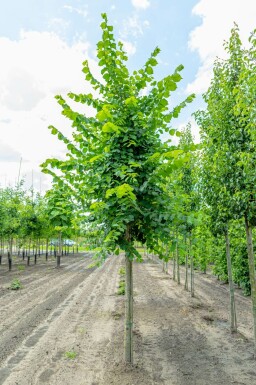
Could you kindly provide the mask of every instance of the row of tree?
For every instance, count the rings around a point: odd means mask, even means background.
[[[173,256],[178,280],[180,263],[184,261],[186,268],[186,289],[188,289],[188,265],[190,265],[190,292],[194,296],[194,266],[206,269],[208,264],[214,262],[214,269],[221,278],[228,277],[231,292],[232,330],[235,330],[233,278],[249,290],[251,285],[256,342],[256,301],[255,266],[252,236],[255,217],[256,194],[255,189],[255,70],[255,35],[251,36],[249,50],[242,49],[237,27],[233,28],[231,39],[226,45],[228,60],[217,60],[214,67],[214,77],[208,91],[205,95],[206,111],[196,113],[196,119],[201,130],[202,144],[194,145],[189,126],[180,133],[170,125],[171,120],[178,117],[181,110],[194,99],[194,95],[189,96],[177,106],[169,109],[170,96],[177,88],[183,66],[178,66],[173,73],[160,80],[155,79],[154,74],[159,48],[155,49],[142,68],[129,73],[126,64],[128,59],[121,42],[115,43],[112,26],[108,25],[107,16],[103,13],[102,38],[96,47],[102,78],[98,81],[91,72],[87,60],[82,64],[85,78],[90,85],[91,93],[83,94],[68,93],[71,103],[77,102],[94,108],[95,114],[91,116],[74,111],[62,96],[56,96],[64,116],[71,120],[73,130],[72,139],[65,137],[56,127],[50,126],[50,131],[67,145],[67,156],[65,160],[49,159],[42,165],[43,171],[51,175],[59,188],[69,192],[87,216],[88,229],[94,230],[96,251],[103,258],[112,253],[118,254],[121,249],[125,252],[126,274],[126,343],[125,353],[126,361],[132,362],[133,296],[132,262],[134,258],[141,259],[140,253],[136,250],[135,242],[140,242],[166,262]],[[176,147],[170,139],[163,142],[162,133],[180,137],[180,144]],[[248,269],[245,261],[245,244],[249,260]],[[246,229],[246,242],[242,228],[242,219]],[[232,254],[234,264],[233,273],[231,264]],[[248,280],[248,270],[250,277],[250,286]]]
[[[9,269],[11,269],[13,252],[15,246],[15,251],[22,255],[28,257],[40,254],[44,248],[47,258],[50,240],[58,237],[58,254],[62,255],[62,238],[77,238],[79,235],[81,224],[78,211],[69,194],[58,188],[54,187],[43,196],[39,194],[35,194],[32,189],[29,191],[24,190],[21,183],[15,187],[0,188],[0,216],[1,220],[0,235],[0,254],[1,258],[5,253],[8,255]]]

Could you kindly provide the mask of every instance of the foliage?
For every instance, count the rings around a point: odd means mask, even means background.
[[[146,243],[148,248],[154,250],[161,255],[163,251],[159,245],[158,239],[167,239],[169,234],[168,225],[170,219],[168,194],[162,183],[167,169],[165,163],[169,164],[168,173],[172,170],[173,164],[172,160],[176,157],[175,148],[161,141],[161,134],[166,133],[173,135],[177,132],[169,125],[172,118],[176,118],[184,107],[193,100],[194,96],[190,96],[176,107],[170,111],[168,106],[170,94],[177,89],[177,84],[182,78],[180,73],[184,66],[179,65],[174,72],[158,82],[154,77],[154,68],[157,64],[157,56],[160,51],[157,47],[141,69],[130,74],[125,63],[128,59],[121,42],[116,43],[113,33],[113,27],[107,24],[107,16],[103,13],[102,32],[102,39],[97,45],[97,55],[102,76],[102,81],[96,79],[91,72],[87,60],[83,64],[83,72],[93,91],[92,93],[78,95],[71,92],[67,95],[74,101],[94,108],[94,117],[89,117],[73,110],[62,96],[55,96],[62,109],[62,114],[71,120],[73,129],[73,142],[66,138],[57,128],[50,126],[50,131],[67,145],[67,160],[49,159],[42,165],[43,171],[52,175],[59,186],[70,190],[75,198],[88,214],[88,221],[94,229],[100,228],[100,236],[97,251],[102,256],[106,256],[110,253],[119,253],[119,249],[123,249],[130,258],[142,258],[133,245],[134,240]]]
[[[74,351],[68,351],[64,353],[64,357],[68,359],[74,360],[77,356],[77,353]]]
[[[124,276],[125,274],[125,269],[126,268],[122,267],[120,268],[118,273],[120,274],[118,275]]]
[[[25,270],[25,266],[23,265],[18,265],[17,268],[19,271],[24,271]]]
[[[22,286],[20,280],[18,278],[14,278],[16,279],[13,279],[9,288],[12,290],[18,290],[22,288]]]
[[[117,294],[120,295],[125,295],[125,280],[123,279],[122,278],[119,282],[119,284]]]

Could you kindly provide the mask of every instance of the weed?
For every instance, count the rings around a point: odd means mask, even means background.
[[[120,295],[125,295],[125,282],[124,280],[120,280],[118,289],[117,294]]]
[[[19,271],[24,271],[25,270],[25,266],[23,265],[18,265],[17,268]]]
[[[126,268],[122,267],[120,268],[118,273],[120,274],[118,275],[125,275],[125,269]]]
[[[75,351],[68,351],[64,353],[64,357],[68,359],[72,359],[72,360],[76,358],[77,354]]]
[[[19,279],[16,278],[12,280],[10,287],[11,290],[18,290],[22,288],[22,287],[21,283]]]

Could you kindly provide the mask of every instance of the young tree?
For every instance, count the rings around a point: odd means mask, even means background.
[[[43,170],[53,175],[56,181],[67,184],[72,190],[77,199],[89,214],[88,220],[101,227],[103,234],[103,241],[98,253],[104,258],[114,251],[117,255],[120,249],[125,251],[126,275],[126,333],[125,358],[128,363],[133,361],[132,337],[133,323],[133,291],[132,262],[134,258],[142,259],[134,245],[135,240],[146,244],[148,249],[155,250],[159,255],[159,239],[164,238],[164,234],[169,232],[166,225],[169,214],[162,209],[168,205],[168,195],[161,186],[162,178],[159,167],[168,156],[169,147],[161,141],[161,133],[173,133],[169,125],[172,118],[178,116],[181,109],[194,99],[192,95],[171,111],[168,106],[171,93],[176,90],[177,84],[181,79],[180,71],[184,68],[180,64],[172,74],[159,81],[154,79],[154,68],[157,64],[157,56],[160,51],[157,47],[141,69],[130,74],[125,63],[128,59],[121,42],[116,43],[113,33],[113,27],[107,24],[107,16],[103,13],[102,32],[102,39],[97,45],[97,55],[103,80],[99,81],[91,73],[87,60],[82,64],[86,79],[94,90],[93,94],[68,94],[73,101],[94,107],[96,116],[90,117],[74,111],[60,95],[56,97],[63,110],[62,114],[71,120],[74,130],[72,143],[56,128],[51,126],[51,132],[66,143],[68,151],[68,160],[49,159],[43,165]],[[62,172],[61,178],[54,172],[54,167]]]
[[[255,69],[256,53],[256,30],[254,30],[249,39],[250,45],[249,49],[243,53],[243,60],[240,60],[240,70],[238,74],[239,78],[234,85],[233,94],[236,98],[233,112],[237,123],[237,127],[241,127],[240,138],[236,129],[237,139],[240,143],[239,150],[239,155],[237,163],[241,176],[235,196],[240,210],[240,216],[244,217],[246,233],[250,280],[251,287],[252,307],[254,323],[255,356],[256,358],[256,282],[255,259],[253,240],[253,229],[256,225],[256,175],[255,171],[256,157],[256,132],[255,128],[256,116],[255,98],[256,94],[256,73]],[[230,50],[234,50],[235,45],[230,45]]]
[[[238,27],[235,25],[231,32],[231,38],[226,44],[226,50],[229,56],[225,61],[217,60],[214,69],[214,76],[211,86],[205,96],[205,100],[207,104],[207,112],[197,115],[197,119],[205,136],[205,147],[208,158],[207,162],[208,176],[208,191],[212,198],[212,206],[226,236],[227,254],[229,253],[229,243],[228,222],[232,219],[238,219],[244,217],[246,230],[253,310],[254,322],[255,346],[256,350],[256,289],[255,266],[252,235],[252,229],[256,222],[255,187],[255,121],[253,111],[255,111],[255,84],[252,80],[255,75],[255,57],[253,53],[256,49],[243,50],[239,35]],[[229,280],[233,277],[230,271]]]
[[[74,215],[74,209],[75,207],[73,203],[70,195],[70,191],[59,186],[54,185],[52,189],[47,191],[46,195],[47,205],[47,214],[49,218],[51,224],[54,228],[58,235],[58,246],[57,263],[57,267],[60,267],[60,261],[62,253],[63,243],[62,237],[66,230],[72,226],[72,218]]]

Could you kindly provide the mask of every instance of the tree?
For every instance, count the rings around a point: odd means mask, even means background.
[[[255,128],[256,116],[255,98],[256,92],[256,75],[255,71],[256,49],[256,30],[254,30],[249,39],[250,45],[249,49],[244,52],[243,59],[240,64],[240,71],[238,80],[234,85],[233,94],[235,98],[234,115],[237,122],[237,126],[242,128],[242,136],[240,132],[240,139],[239,157],[237,163],[242,176],[239,182],[239,187],[235,193],[235,197],[240,209],[241,216],[244,216],[247,244],[247,249],[249,264],[249,269],[251,289],[252,308],[254,323],[255,356],[256,358],[256,283],[255,260],[253,241],[253,228],[256,224],[256,176],[255,172],[256,156],[256,132]],[[230,50],[234,47],[230,45]]]
[[[154,79],[154,68],[157,64],[158,47],[154,50],[142,69],[135,71],[130,75],[125,63],[128,59],[121,42],[116,43],[113,33],[113,27],[107,24],[107,16],[103,13],[102,32],[102,39],[97,45],[97,55],[102,76],[102,81],[96,80],[89,68],[87,60],[82,64],[86,79],[94,90],[93,94],[67,94],[72,100],[95,108],[95,117],[89,117],[74,111],[60,95],[56,97],[63,110],[62,114],[71,120],[74,130],[72,143],[57,128],[50,126],[51,132],[66,143],[68,151],[68,160],[49,159],[43,165],[43,171],[52,174],[61,186],[63,182],[69,186],[77,200],[83,205],[85,211],[89,213],[88,220],[102,228],[103,234],[103,243],[97,250],[104,259],[113,252],[118,254],[120,249],[125,252],[126,270],[126,333],[125,358],[128,363],[133,361],[132,337],[133,323],[133,293],[132,262],[134,258],[141,259],[140,255],[134,246],[134,241],[139,241],[146,244],[148,248],[162,254],[158,241],[169,234],[167,223],[169,214],[162,210],[168,203],[168,195],[161,186],[161,165],[168,156],[169,146],[161,141],[161,133],[175,134],[169,125],[172,118],[178,116],[181,109],[194,99],[192,95],[171,111],[168,107],[170,94],[177,89],[177,84],[181,79],[180,71],[184,68],[180,64],[172,74],[159,81]],[[61,171],[61,177],[54,172],[55,168]]]
[[[214,76],[211,86],[205,96],[207,107],[206,112],[197,114],[197,120],[204,134],[206,161],[204,165],[204,170],[207,174],[207,193],[211,200],[210,204],[213,209],[212,213],[215,221],[219,223],[220,231],[225,234],[227,257],[229,252],[229,234],[228,230],[230,220],[244,217],[246,230],[253,310],[254,322],[255,344],[256,350],[256,289],[255,266],[252,235],[252,227],[256,224],[255,185],[255,125],[253,124],[254,98],[251,92],[253,89],[255,94],[255,84],[251,80],[255,71],[255,59],[252,48],[247,51],[243,50],[239,35],[238,27],[235,25],[231,32],[230,40],[225,45],[228,57],[225,61],[217,60],[214,67]],[[229,281],[233,278],[229,266]],[[243,91],[247,96],[242,95]]]
[[[54,185],[52,189],[47,191],[46,195],[47,205],[47,214],[49,218],[50,222],[54,229],[58,234],[58,246],[57,263],[57,267],[60,267],[60,260],[62,253],[62,236],[65,231],[72,226],[72,218],[74,214],[74,203],[73,203],[70,195],[70,191],[61,187]]]

